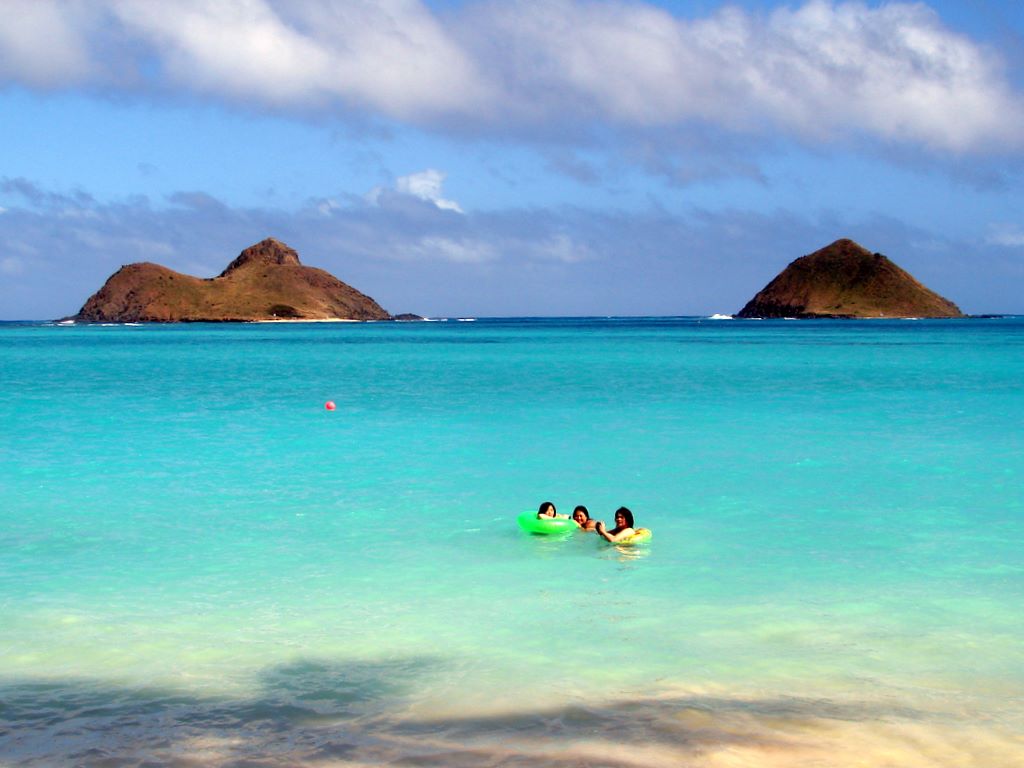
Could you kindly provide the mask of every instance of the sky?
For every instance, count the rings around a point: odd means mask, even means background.
[[[735,312],[791,261],[846,236],[888,257],[969,313],[1024,313],[1024,6],[994,2],[775,2],[531,0],[0,0],[0,320],[56,318],[74,314],[120,265],[148,260],[200,278],[216,276],[243,248],[270,236],[294,246],[304,264],[325,269],[397,313],[449,316],[694,315]]]

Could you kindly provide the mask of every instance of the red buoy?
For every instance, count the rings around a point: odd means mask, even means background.
[[[335,402],[331,401],[327,401],[324,406],[326,410],[330,411],[334,411],[336,408]]]

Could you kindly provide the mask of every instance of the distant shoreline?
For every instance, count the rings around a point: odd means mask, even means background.
[[[216,324],[309,323],[349,323],[414,322],[402,320],[363,320],[343,318],[320,318],[316,319],[296,318],[216,320],[212,319],[168,321],[164,320],[112,321],[73,320],[73,318],[47,319],[23,319],[0,319],[0,324],[7,325],[25,324],[82,326],[97,325],[171,325]],[[485,321],[564,320],[574,321],[587,320],[723,320],[727,317],[720,312],[715,315],[641,315],[631,316],[621,315],[541,316],[482,316],[471,319]],[[731,318],[740,321],[759,321],[780,322],[784,320],[820,321],[897,320],[963,320],[1014,319],[1024,317],[1024,314],[1008,313],[980,313],[965,315],[959,318],[947,318],[851,317],[781,318]],[[441,322],[470,319],[450,317],[423,317],[419,322]]]
[[[314,319],[300,318],[283,318],[263,319],[247,321],[242,322],[263,323],[351,323],[368,322],[349,318],[342,318],[334,317],[332,318],[318,318]]]

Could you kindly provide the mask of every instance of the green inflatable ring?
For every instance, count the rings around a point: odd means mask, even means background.
[[[537,511],[527,511],[517,515],[517,521],[520,528],[528,533],[547,535],[563,535],[580,529],[575,521],[569,518],[537,518]]]

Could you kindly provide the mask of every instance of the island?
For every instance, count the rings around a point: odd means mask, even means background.
[[[736,315],[743,318],[958,318],[965,317],[957,305],[927,288],[884,255],[871,252],[849,239],[840,239],[817,251],[796,259],[750,300]]]
[[[391,316],[376,301],[323,270],[302,265],[296,250],[273,238],[268,238],[243,250],[218,277],[206,279],[180,273],[158,264],[145,262],[126,265],[113,274],[71,320],[88,322],[241,322],[349,320],[353,321],[390,320]]]

